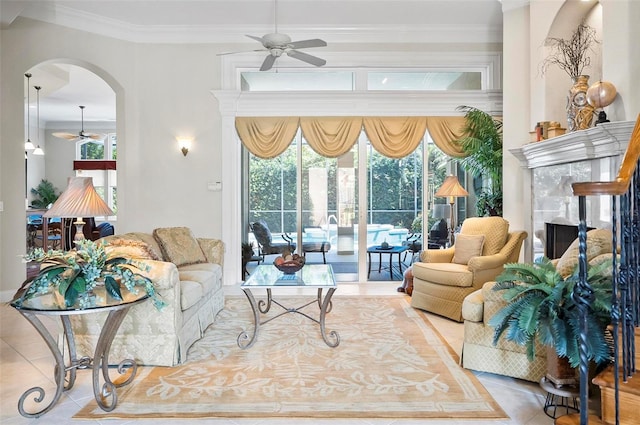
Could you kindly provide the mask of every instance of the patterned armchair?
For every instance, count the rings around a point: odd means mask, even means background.
[[[250,225],[250,228],[254,235],[258,243],[259,250],[258,255],[261,256],[264,261],[266,255],[278,254],[278,255],[282,254],[286,249],[292,252],[296,249],[296,244],[292,242],[292,238],[287,235],[286,233],[282,235],[284,242],[274,242],[272,239],[272,235],[266,223],[262,220],[261,220]]]
[[[522,244],[527,235],[525,231],[509,232],[509,223],[501,217],[479,217],[467,218],[463,223],[460,234],[456,238],[455,245],[446,249],[428,249],[421,252],[420,261],[413,263],[412,269],[414,277],[411,306],[462,322],[462,302],[467,295],[481,288],[484,283],[492,280],[503,271],[504,264],[518,261]]]
[[[538,343],[536,347],[536,355],[533,361],[529,361],[527,355],[525,347],[502,338],[493,346],[494,328],[488,324],[491,317],[506,305],[502,291],[493,291],[495,281],[484,283],[482,288],[468,295],[463,301],[462,314],[464,321],[464,338],[461,363],[467,369],[498,374],[526,380],[534,382],[538,382],[545,374],[547,369],[546,358],[547,349]],[[592,265],[610,259],[612,254],[611,231],[604,229],[596,229],[587,232],[587,261]],[[552,260],[561,276],[565,277],[573,273],[578,261],[578,241],[577,238],[565,252],[560,259]]]

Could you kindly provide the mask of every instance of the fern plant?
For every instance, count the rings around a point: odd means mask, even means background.
[[[493,290],[504,291],[503,298],[509,303],[491,318],[489,323],[495,330],[493,341],[495,345],[502,335],[508,340],[527,347],[528,359],[533,360],[535,356],[535,342],[537,338],[544,345],[554,347],[559,357],[567,357],[572,367],[576,367],[580,364],[579,351],[580,326],[578,306],[572,295],[574,286],[579,282],[577,269],[568,278],[562,278],[551,261],[546,256],[536,260],[533,264],[521,263],[511,263],[506,265],[503,273],[497,277]],[[609,362],[610,352],[606,337],[606,328],[610,322],[612,285],[611,272],[611,261],[606,261],[599,264],[588,267],[588,280],[593,290],[593,302],[588,311],[587,319],[589,327],[587,346],[588,358],[598,363]]]
[[[34,208],[38,208],[43,209],[57,200],[60,194],[51,182],[43,178],[36,188],[31,188],[30,192],[34,197],[31,204]]]
[[[502,215],[503,197],[502,183],[503,183],[502,163],[503,147],[502,122],[494,118],[486,112],[470,106],[460,106],[456,109],[465,112],[466,123],[463,129],[465,136],[457,141],[467,156],[457,160],[464,169],[475,177],[482,177],[484,186],[481,192],[477,194],[479,201],[476,206],[478,216],[493,215]]]

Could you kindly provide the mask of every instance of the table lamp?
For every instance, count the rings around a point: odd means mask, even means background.
[[[113,212],[96,191],[92,183],[92,177],[71,177],[66,188],[53,205],[43,216],[46,218],[52,217],[69,218],[76,218],[76,222],[72,223],[76,226],[76,233],[74,238],[74,242],[84,239],[84,234],[82,230],[85,223],[82,217],[108,216],[113,214]]]
[[[468,192],[461,186],[456,175],[450,175],[445,178],[443,183],[434,196],[441,197],[447,197],[450,205],[450,218],[449,241],[451,247],[454,243],[454,230],[455,228],[454,211],[455,198],[468,196]]]

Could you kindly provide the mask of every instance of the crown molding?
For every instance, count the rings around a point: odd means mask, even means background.
[[[245,34],[263,35],[274,31],[271,25],[224,24],[220,25],[138,25],[82,11],[56,3],[38,2],[37,7],[25,7],[19,15],[32,19],[127,41],[142,43],[251,43]],[[279,32],[288,34],[294,39],[321,38],[330,43],[431,43],[435,44],[468,43],[502,43],[502,25],[462,25],[420,24],[384,25],[365,24],[344,26],[302,24],[300,25],[279,25]]]

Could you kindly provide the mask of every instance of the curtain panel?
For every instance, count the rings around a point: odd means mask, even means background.
[[[350,150],[357,141],[363,127],[374,149],[389,158],[401,158],[407,156],[417,148],[428,130],[436,146],[449,156],[460,158],[466,156],[457,141],[464,136],[465,118],[460,116],[449,117],[236,117],[236,129],[242,142],[251,153],[260,158],[267,159],[276,157],[286,150],[293,140],[299,126],[310,147],[317,153],[330,158],[335,158],[343,155]]]

